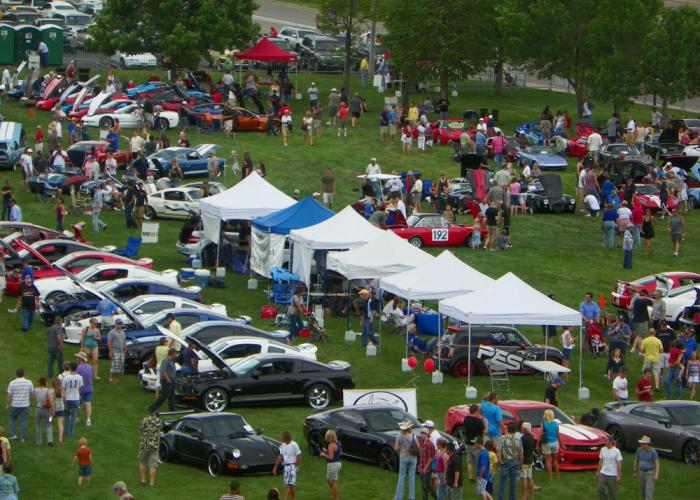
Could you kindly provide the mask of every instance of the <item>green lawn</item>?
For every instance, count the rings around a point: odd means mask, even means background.
[[[93,428],[79,427],[78,434],[88,437],[95,458],[93,484],[80,490],[74,483],[77,471],[69,466],[77,440],[69,440],[59,447],[39,449],[31,442],[13,444],[13,460],[24,498],[108,498],[112,482],[125,479],[138,499],[218,498],[227,488],[228,478],[211,479],[203,470],[168,463],[159,468],[156,489],[137,486],[138,424],[153,397],[140,389],[135,377],[127,375],[117,387],[106,384],[105,377],[96,385]],[[471,265],[494,278],[511,271],[545,293],[554,293],[559,301],[575,308],[587,291],[608,296],[617,279],[631,279],[654,272],[700,269],[700,259],[697,255],[699,220],[696,212],[687,216],[688,234],[680,258],[672,259],[667,229],[659,225],[656,255],[648,257],[637,251],[633,271],[622,270],[622,251],[605,251],[601,246],[600,222],[577,215],[517,216],[513,222],[513,248],[507,252],[473,252],[465,248],[454,248],[455,253]],[[227,158],[231,149],[249,150],[254,162],[265,161],[270,182],[289,194],[298,187],[304,196],[318,190],[324,168],[333,167],[339,188],[336,210],[358,197],[356,175],[363,172],[369,158],[375,155],[384,171],[418,169],[430,180],[443,170],[456,177],[459,165],[451,160],[451,148],[439,147],[431,153],[402,155],[398,144],[379,143],[377,113],[384,96],[366,91],[370,111],[358,129],[350,129],[347,139],[339,139],[329,127],[323,127],[323,136],[312,147],[304,146],[298,131],[299,112],[305,110],[306,101],[294,103],[297,127],[286,149],[279,138],[269,138],[264,134],[238,134],[233,140],[190,133],[191,143],[219,141]],[[414,374],[401,372],[402,338],[385,336],[380,357],[366,358],[359,344],[344,343],[345,318],[330,319],[332,342],[318,346],[320,360],[345,359],[352,363],[355,383],[360,388],[410,386]],[[575,110],[574,98],[568,94],[529,90],[509,90],[498,100],[480,85],[463,84],[458,98],[451,99],[455,117],[466,109],[499,108],[502,126],[509,132],[518,124],[536,118],[546,103],[554,109]],[[29,334],[20,333],[16,316],[6,313],[13,301],[6,298],[0,310],[0,332],[6,349],[0,350],[0,377],[4,386],[13,378],[15,368],[23,365],[32,381],[45,374],[44,328],[37,323]],[[344,498],[361,499],[389,498],[393,494],[396,476],[365,464],[345,463],[339,484]],[[592,401],[577,401],[579,360],[573,361],[573,381],[561,390],[561,408],[576,416],[594,406],[601,407],[610,397],[609,385],[603,377],[604,361],[585,358],[585,385],[591,389]],[[464,403],[465,381],[447,375],[443,385],[432,385],[429,376],[422,374],[417,379],[420,417],[434,419],[440,426],[448,406]],[[248,291],[245,277],[228,274],[225,289],[207,289],[205,295],[207,302],[224,302],[231,314],[251,314],[257,327],[270,328],[268,323],[259,319],[259,308],[267,302],[262,290]],[[289,429],[306,452],[301,436],[303,417],[310,412],[304,406],[271,408],[235,408],[255,427],[264,427],[271,437]],[[683,476],[698,472],[682,464],[664,459],[656,498],[696,498],[694,483]],[[180,222],[162,220],[158,245],[144,245],[140,255],[154,257],[157,269],[185,267],[185,260],[173,251]],[[594,473],[564,473],[561,480],[549,483],[540,472],[535,478],[546,498],[572,497],[571,492],[595,494]],[[305,456],[299,478],[299,498],[326,498],[325,467],[320,458]],[[88,221],[86,235],[93,243],[122,245],[129,235],[120,212],[104,215],[109,231],[93,235]],[[51,205],[35,203],[33,195],[17,192],[25,219],[53,228],[54,220]],[[8,120],[22,121],[31,134],[36,124],[48,125],[47,115],[40,112],[31,117],[26,109],[4,99],[1,110]],[[546,384],[538,377],[513,377],[510,397],[541,399]],[[260,499],[271,486],[281,487],[280,477],[242,478],[243,494],[249,499]],[[638,498],[638,488],[631,478],[632,455],[626,454],[620,498]],[[340,83],[340,76],[313,76],[323,94]],[[564,176],[565,191],[574,194],[573,162]],[[18,189],[21,184],[20,173],[1,173],[0,181],[9,178]],[[597,121],[606,119],[611,109],[600,103],[595,110]],[[472,380],[481,394],[489,388],[488,376]],[[630,113],[645,120],[649,116],[649,109],[633,105]],[[640,359],[631,359],[632,379],[635,383],[641,370]],[[540,328],[523,329],[534,341],[541,341]],[[305,88],[310,79],[301,75],[298,88]],[[136,71],[128,76],[140,81],[144,74]],[[476,497],[470,484],[464,498]],[[70,217],[67,225],[85,218]],[[236,180],[229,174],[226,185]],[[106,375],[107,362],[100,369]],[[169,132],[172,142],[177,133]]]

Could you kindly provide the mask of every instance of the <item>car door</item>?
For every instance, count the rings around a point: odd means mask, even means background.
[[[242,378],[232,394],[232,401],[236,399],[248,401],[289,400],[293,397],[295,362],[284,358],[279,359],[271,358],[264,361],[246,375],[245,380]]]
[[[98,257],[83,257],[73,261],[69,265],[64,267],[70,272],[75,274],[93,265],[103,263],[105,259]]]
[[[636,442],[644,435],[650,436],[654,446],[659,452],[670,453],[673,449],[679,435],[683,432],[683,428],[675,424],[671,416],[667,410],[660,405],[654,404],[637,407],[630,412],[630,416],[634,416],[634,421],[632,427],[633,435],[626,431],[626,447],[629,448],[636,446]]]
[[[206,453],[209,446],[204,439],[202,424],[199,420],[186,418],[181,421],[177,427],[177,433],[175,437],[175,445],[177,453],[182,457],[193,462],[204,462],[206,458]]]
[[[380,444],[376,438],[369,431],[368,425],[364,417],[360,412],[349,410],[350,411],[337,412],[334,416],[335,431],[342,446],[342,450],[343,454],[358,458],[364,460],[375,461],[379,451]]]
[[[119,269],[110,268],[106,269],[103,269],[97,272],[92,275],[85,281],[92,284],[99,284],[118,279],[127,278],[129,273],[127,269]]]
[[[142,304],[133,312],[138,315],[143,315],[154,314],[163,310],[172,308],[176,307],[176,302],[173,300],[169,300],[166,299],[162,300],[153,300]]]

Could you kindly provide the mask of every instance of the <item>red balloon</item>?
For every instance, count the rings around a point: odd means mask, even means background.
[[[412,369],[416,367],[418,362],[416,357],[414,356],[410,356],[407,362],[409,367],[412,368]]]
[[[432,373],[435,368],[435,363],[433,359],[429,358],[425,360],[423,364],[423,368],[426,373]]]

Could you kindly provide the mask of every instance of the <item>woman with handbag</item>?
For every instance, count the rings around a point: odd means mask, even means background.
[[[38,379],[37,387],[33,390],[36,401],[35,424],[35,437],[37,445],[41,445],[43,432],[42,427],[46,427],[47,441],[49,446],[53,446],[53,432],[52,425],[53,403],[53,398],[51,393],[47,387],[47,382],[45,376]]]
[[[399,455],[399,473],[394,500],[403,500],[404,496],[404,483],[406,478],[408,478],[408,496],[409,500],[415,500],[415,479],[418,456],[420,444],[417,439],[413,434],[413,422],[410,420],[405,420],[399,423],[401,433],[397,437],[394,444],[394,449]]]

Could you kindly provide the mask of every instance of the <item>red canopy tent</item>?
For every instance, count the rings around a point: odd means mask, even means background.
[[[263,61],[264,62],[295,62],[297,59],[297,55],[286,51],[278,47],[267,38],[263,37],[258,43],[251,48],[239,53],[235,56],[237,59]]]

